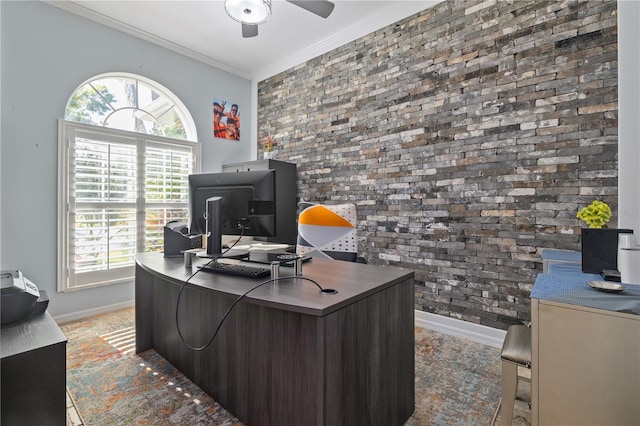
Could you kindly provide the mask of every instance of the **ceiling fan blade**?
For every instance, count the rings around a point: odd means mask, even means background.
[[[247,38],[254,37],[258,35],[258,25],[242,24],[242,36],[243,38]]]
[[[327,18],[332,12],[335,6],[331,1],[325,0],[286,0],[289,2],[310,12],[323,18]]]

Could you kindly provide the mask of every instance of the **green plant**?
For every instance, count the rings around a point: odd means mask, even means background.
[[[606,224],[609,222],[612,214],[610,207],[605,203],[595,199],[591,204],[578,212],[576,216],[587,224],[589,228],[606,228]]]

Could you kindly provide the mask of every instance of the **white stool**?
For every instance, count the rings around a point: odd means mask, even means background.
[[[531,368],[531,328],[525,325],[513,325],[508,328],[501,352],[502,366],[502,396],[496,412],[491,424],[493,425],[499,412],[501,419],[501,426],[506,426],[511,425],[512,421],[519,376],[518,373],[518,367],[522,367]]]

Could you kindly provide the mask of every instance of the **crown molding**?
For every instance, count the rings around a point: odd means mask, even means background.
[[[258,82],[321,55],[350,42],[429,8],[444,0],[424,0],[388,1],[389,6],[379,10],[372,16],[354,21],[349,27],[305,48],[295,52],[276,62],[252,72],[248,72],[178,44],[154,35],[142,30],[89,9],[77,3],[67,0],[40,0],[45,3],[65,11],[143,40],[208,65],[230,73],[245,79]]]
[[[251,75],[240,69],[231,66],[208,56],[201,54],[186,47],[159,37],[99,13],[91,10],[71,1],[57,0],[40,0],[45,3],[65,11],[111,28],[159,46],[182,55],[248,80],[251,80]]]
[[[375,15],[369,16],[365,19],[356,20],[347,28],[323,40],[284,58],[280,61],[258,70],[252,74],[252,80],[258,82],[298,65],[373,32],[420,12],[442,2],[444,0],[411,0],[409,1],[389,1],[389,7],[377,11]]]

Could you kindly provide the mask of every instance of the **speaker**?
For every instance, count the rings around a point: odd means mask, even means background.
[[[581,238],[582,250],[582,271],[585,273],[600,274],[603,269],[608,269],[617,270],[618,242],[618,235],[621,233],[633,233],[632,229],[604,229],[582,228]]]

